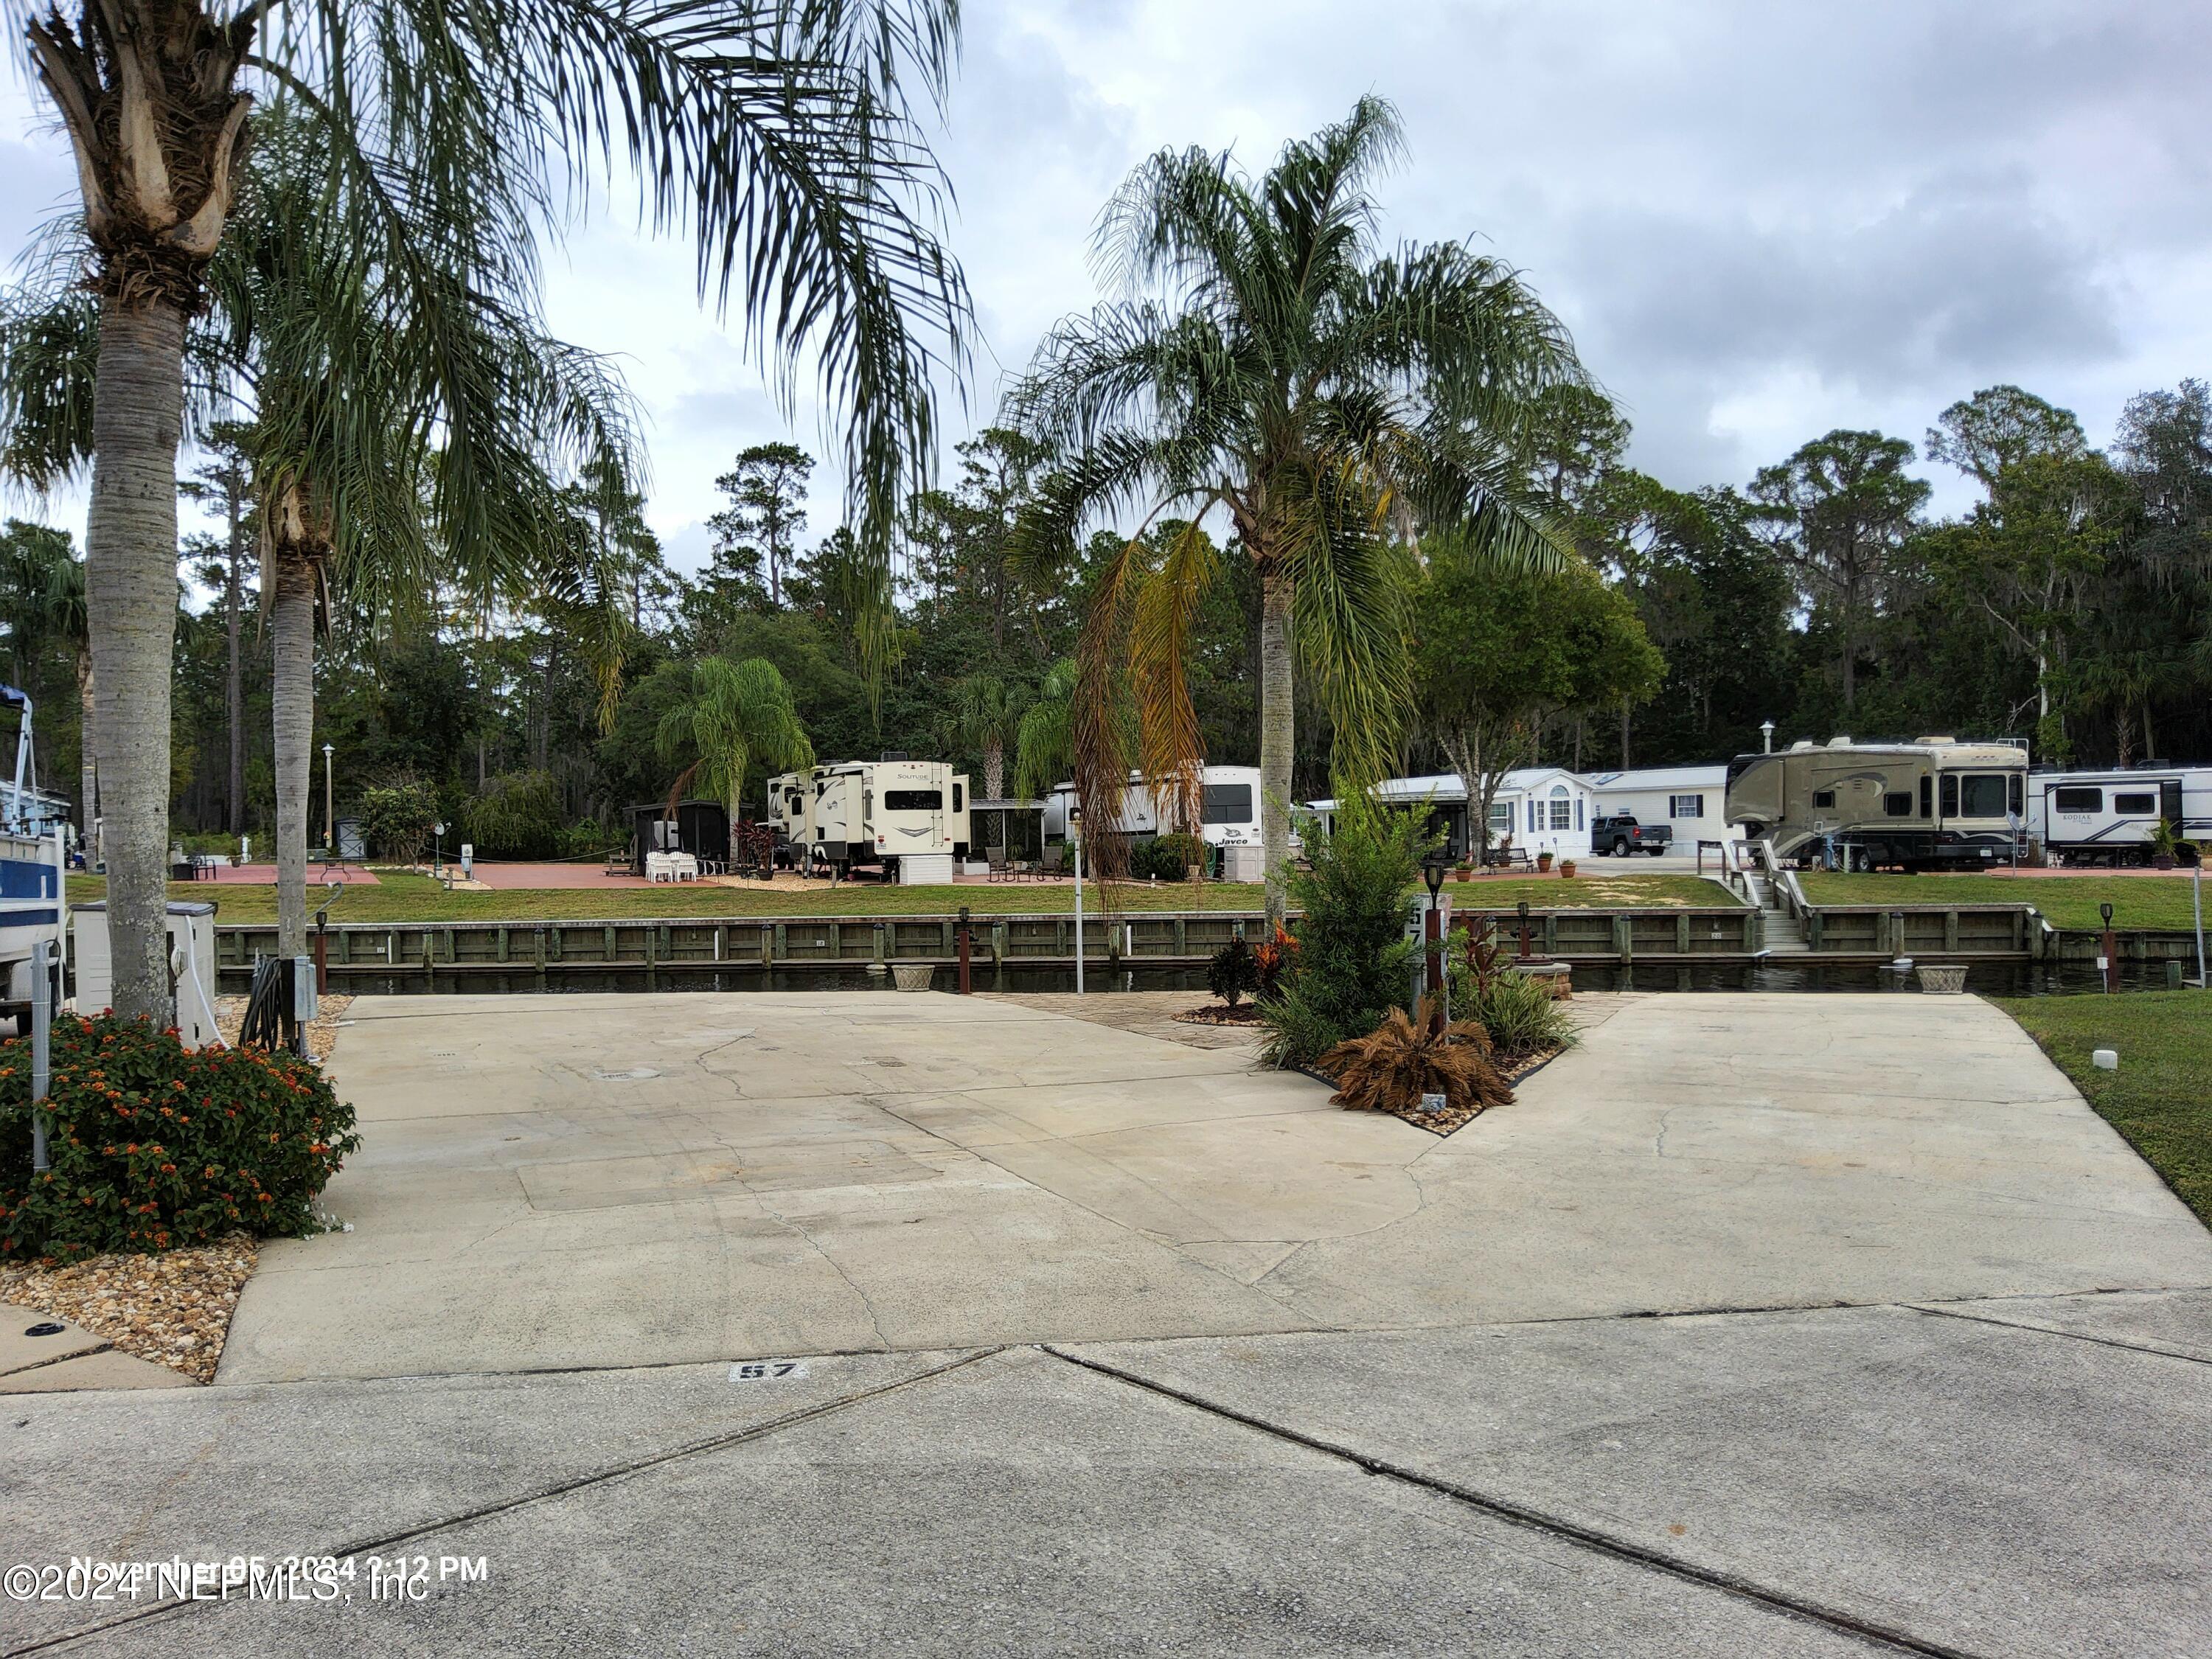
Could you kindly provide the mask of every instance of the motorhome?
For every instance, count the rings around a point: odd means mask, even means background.
[[[966,858],[969,846],[968,778],[944,763],[888,760],[876,763],[834,763],[769,781],[769,817],[811,867],[828,866],[842,874],[855,866],[880,866],[888,876],[898,876],[918,860],[929,860],[950,880],[952,861]]]
[[[2172,825],[2175,837],[2193,842],[2212,836],[2212,768],[2168,767],[2154,763],[2133,769],[2031,773],[2028,781],[2028,827],[2047,859],[2063,864],[2142,865],[2151,861],[2157,828],[2161,821]]]
[[[1261,842],[1261,775],[1256,766],[1207,766],[1202,769],[1200,836],[1212,847],[1258,846]],[[1172,814],[1163,792],[1148,785],[1140,772],[1132,771],[1113,826],[1115,832],[1137,836],[1159,836],[1170,829]],[[1047,798],[1042,817],[1047,839],[1066,839],[1070,810],[1076,799],[1073,782],[1063,781]]]
[[[1909,742],[1861,744],[1842,736],[1824,745],[1803,740],[1778,753],[1741,755],[1728,765],[1725,817],[1754,839],[1765,839],[1778,857],[1855,870],[1893,866],[1911,869],[1972,866],[2017,857],[2025,848],[2027,755],[2024,746],[2008,743],[1963,743],[1944,736]]]

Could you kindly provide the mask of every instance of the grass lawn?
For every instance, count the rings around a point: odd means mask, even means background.
[[[2004,903],[2033,905],[2057,927],[2094,930],[2100,927],[2100,902],[2113,902],[2115,927],[2186,932],[2191,927],[2191,881],[2185,877],[1996,877],[1971,874],[1868,875],[1808,872],[1798,877],[1808,900],[1819,904]]]
[[[2208,1225],[2212,1225],[2212,994],[2180,991],[1992,1000],[2013,1016],[2076,1085],[2094,1109],[2109,1121]],[[2114,1048],[2121,1062],[2117,1072],[2098,1071],[2091,1064],[2091,1052],[2100,1047]]]
[[[1053,913],[1073,908],[1072,884],[1022,884],[944,886],[814,885],[802,890],[732,887],[704,883],[626,888],[447,892],[430,878],[380,870],[378,884],[351,887],[330,912],[333,922],[524,921],[648,917],[941,915],[967,904],[975,914]],[[1511,909],[1523,897],[1538,908],[1716,905],[1734,902],[1722,887],[1698,878],[1669,876],[1559,878],[1555,876],[1485,880],[1449,887],[1460,908]],[[1211,884],[1121,887],[1115,895],[1123,910],[1259,910],[1264,908],[1264,890],[1256,884]],[[218,903],[218,923],[270,923],[276,915],[274,886],[182,883],[171,885],[173,897]],[[102,897],[106,884],[100,878],[70,877],[67,896],[74,902]],[[1085,907],[1094,914],[1103,908],[1097,887],[1086,883]],[[321,890],[311,884],[311,902]]]

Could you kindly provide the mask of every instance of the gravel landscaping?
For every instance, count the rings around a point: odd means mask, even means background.
[[[125,1353],[165,1366],[203,1383],[213,1380],[236,1303],[257,1262],[258,1245],[251,1235],[240,1231],[210,1245],[179,1249],[158,1255],[106,1255],[60,1267],[20,1262],[0,1267],[0,1302],[70,1322]]]

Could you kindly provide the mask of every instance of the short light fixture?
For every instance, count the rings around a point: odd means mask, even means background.
[[[1772,738],[1775,729],[1775,723],[1770,720],[1762,722],[1759,727],[1762,736],[1762,753],[1771,753]]]
[[[1447,867],[1447,855],[1441,848],[1431,851],[1422,860],[1422,874],[1432,902],[1438,898]]]

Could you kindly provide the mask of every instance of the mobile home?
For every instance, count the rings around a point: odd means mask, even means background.
[[[2028,827],[2047,858],[2063,864],[2141,865],[2150,861],[2155,830],[2161,820],[2172,825],[2176,836],[2193,842],[2212,835],[2212,768],[2178,768],[2152,765],[2127,769],[2031,773],[2028,793]]]
[[[1505,842],[1532,853],[1546,852],[1577,859],[1589,854],[1593,790],[1588,780],[1560,768],[1533,767],[1508,771],[1500,780],[1490,805],[1488,842],[1493,848]],[[1431,826],[1444,836],[1446,849],[1454,858],[1475,856],[1468,828],[1469,805],[1468,790],[1456,773],[1389,779],[1374,787],[1376,799],[1400,806],[1428,805]],[[1325,830],[1333,826],[1337,801],[1327,799],[1307,802],[1302,810]]]
[[[1728,767],[1722,763],[1707,765],[1604,771],[1584,775],[1593,791],[1595,817],[1605,819],[1631,814],[1642,824],[1670,826],[1674,847],[1686,853],[1693,852],[1699,842],[1724,842],[1732,833],[1725,813]]]
[[[1961,743],[1948,738],[1925,738],[1911,743],[1858,744],[1845,736],[1822,746],[1804,740],[1781,752],[1741,756],[1729,764],[1724,817],[1754,838],[1768,840],[1778,856],[1859,870],[1893,865],[1912,869],[1972,866],[2016,857],[2025,840],[2027,756],[2024,746],[2005,743]]]

